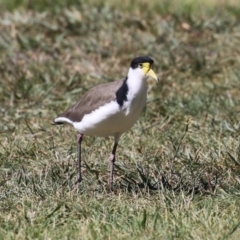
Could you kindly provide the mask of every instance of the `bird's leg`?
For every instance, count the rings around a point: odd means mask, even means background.
[[[76,181],[75,184],[80,183],[82,179],[81,172],[81,143],[83,138],[83,134],[80,134],[80,132],[77,136],[77,142],[78,146],[77,144],[78,148],[77,146],[78,150],[78,176]]]
[[[115,158],[116,151],[118,144],[119,143],[115,142],[113,148],[112,152],[110,156],[110,177],[109,182],[110,190],[112,190],[113,179],[114,165],[116,159]]]

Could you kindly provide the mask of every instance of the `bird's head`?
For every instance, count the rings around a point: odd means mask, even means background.
[[[152,68],[154,63],[153,59],[147,56],[141,56],[132,60],[131,64],[130,69],[133,70],[134,74],[137,74],[143,77],[144,78],[148,78],[146,77],[150,76],[156,80],[158,81],[159,80]]]

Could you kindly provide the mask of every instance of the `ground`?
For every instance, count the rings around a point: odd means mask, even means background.
[[[65,1],[35,0],[0,0],[0,194],[0,239],[238,239],[240,232],[240,90],[240,5],[239,1],[166,1],[100,1],[92,0],[88,1],[74,0]],[[92,86],[125,77],[131,60],[138,55],[150,55],[155,61],[154,70],[160,78],[160,82],[149,79],[149,91],[147,105],[135,126],[122,137],[117,155],[113,193],[108,190],[109,156],[114,141],[110,138],[85,137],[83,143],[83,180],[79,186],[73,186],[76,176],[76,131],[70,126],[52,126],[51,123],[56,116],[76,101]]]

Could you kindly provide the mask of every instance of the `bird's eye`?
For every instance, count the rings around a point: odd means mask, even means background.
[[[143,68],[143,64],[141,63],[137,66],[139,66],[139,68]]]

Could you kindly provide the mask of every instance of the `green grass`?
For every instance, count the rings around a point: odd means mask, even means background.
[[[0,190],[0,239],[238,239],[240,234],[240,93],[239,82],[240,76],[239,39],[240,23],[239,1],[230,1],[219,4],[215,1],[149,1],[134,2],[130,1],[92,1],[88,4],[81,0],[61,1],[28,1],[0,0]],[[69,126],[54,127],[50,124],[54,118],[95,84],[111,81],[125,76],[132,58],[144,54],[152,56],[155,61],[154,69],[160,78],[160,83],[149,80],[148,104],[140,119],[131,130],[122,137],[118,151],[114,184],[114,193],[110,193],[108,187],[109,166],[108,159],[113,140],[85,136],[83,144],[83,182],[78,186],[72,186],[76,176],[76,132]]]

